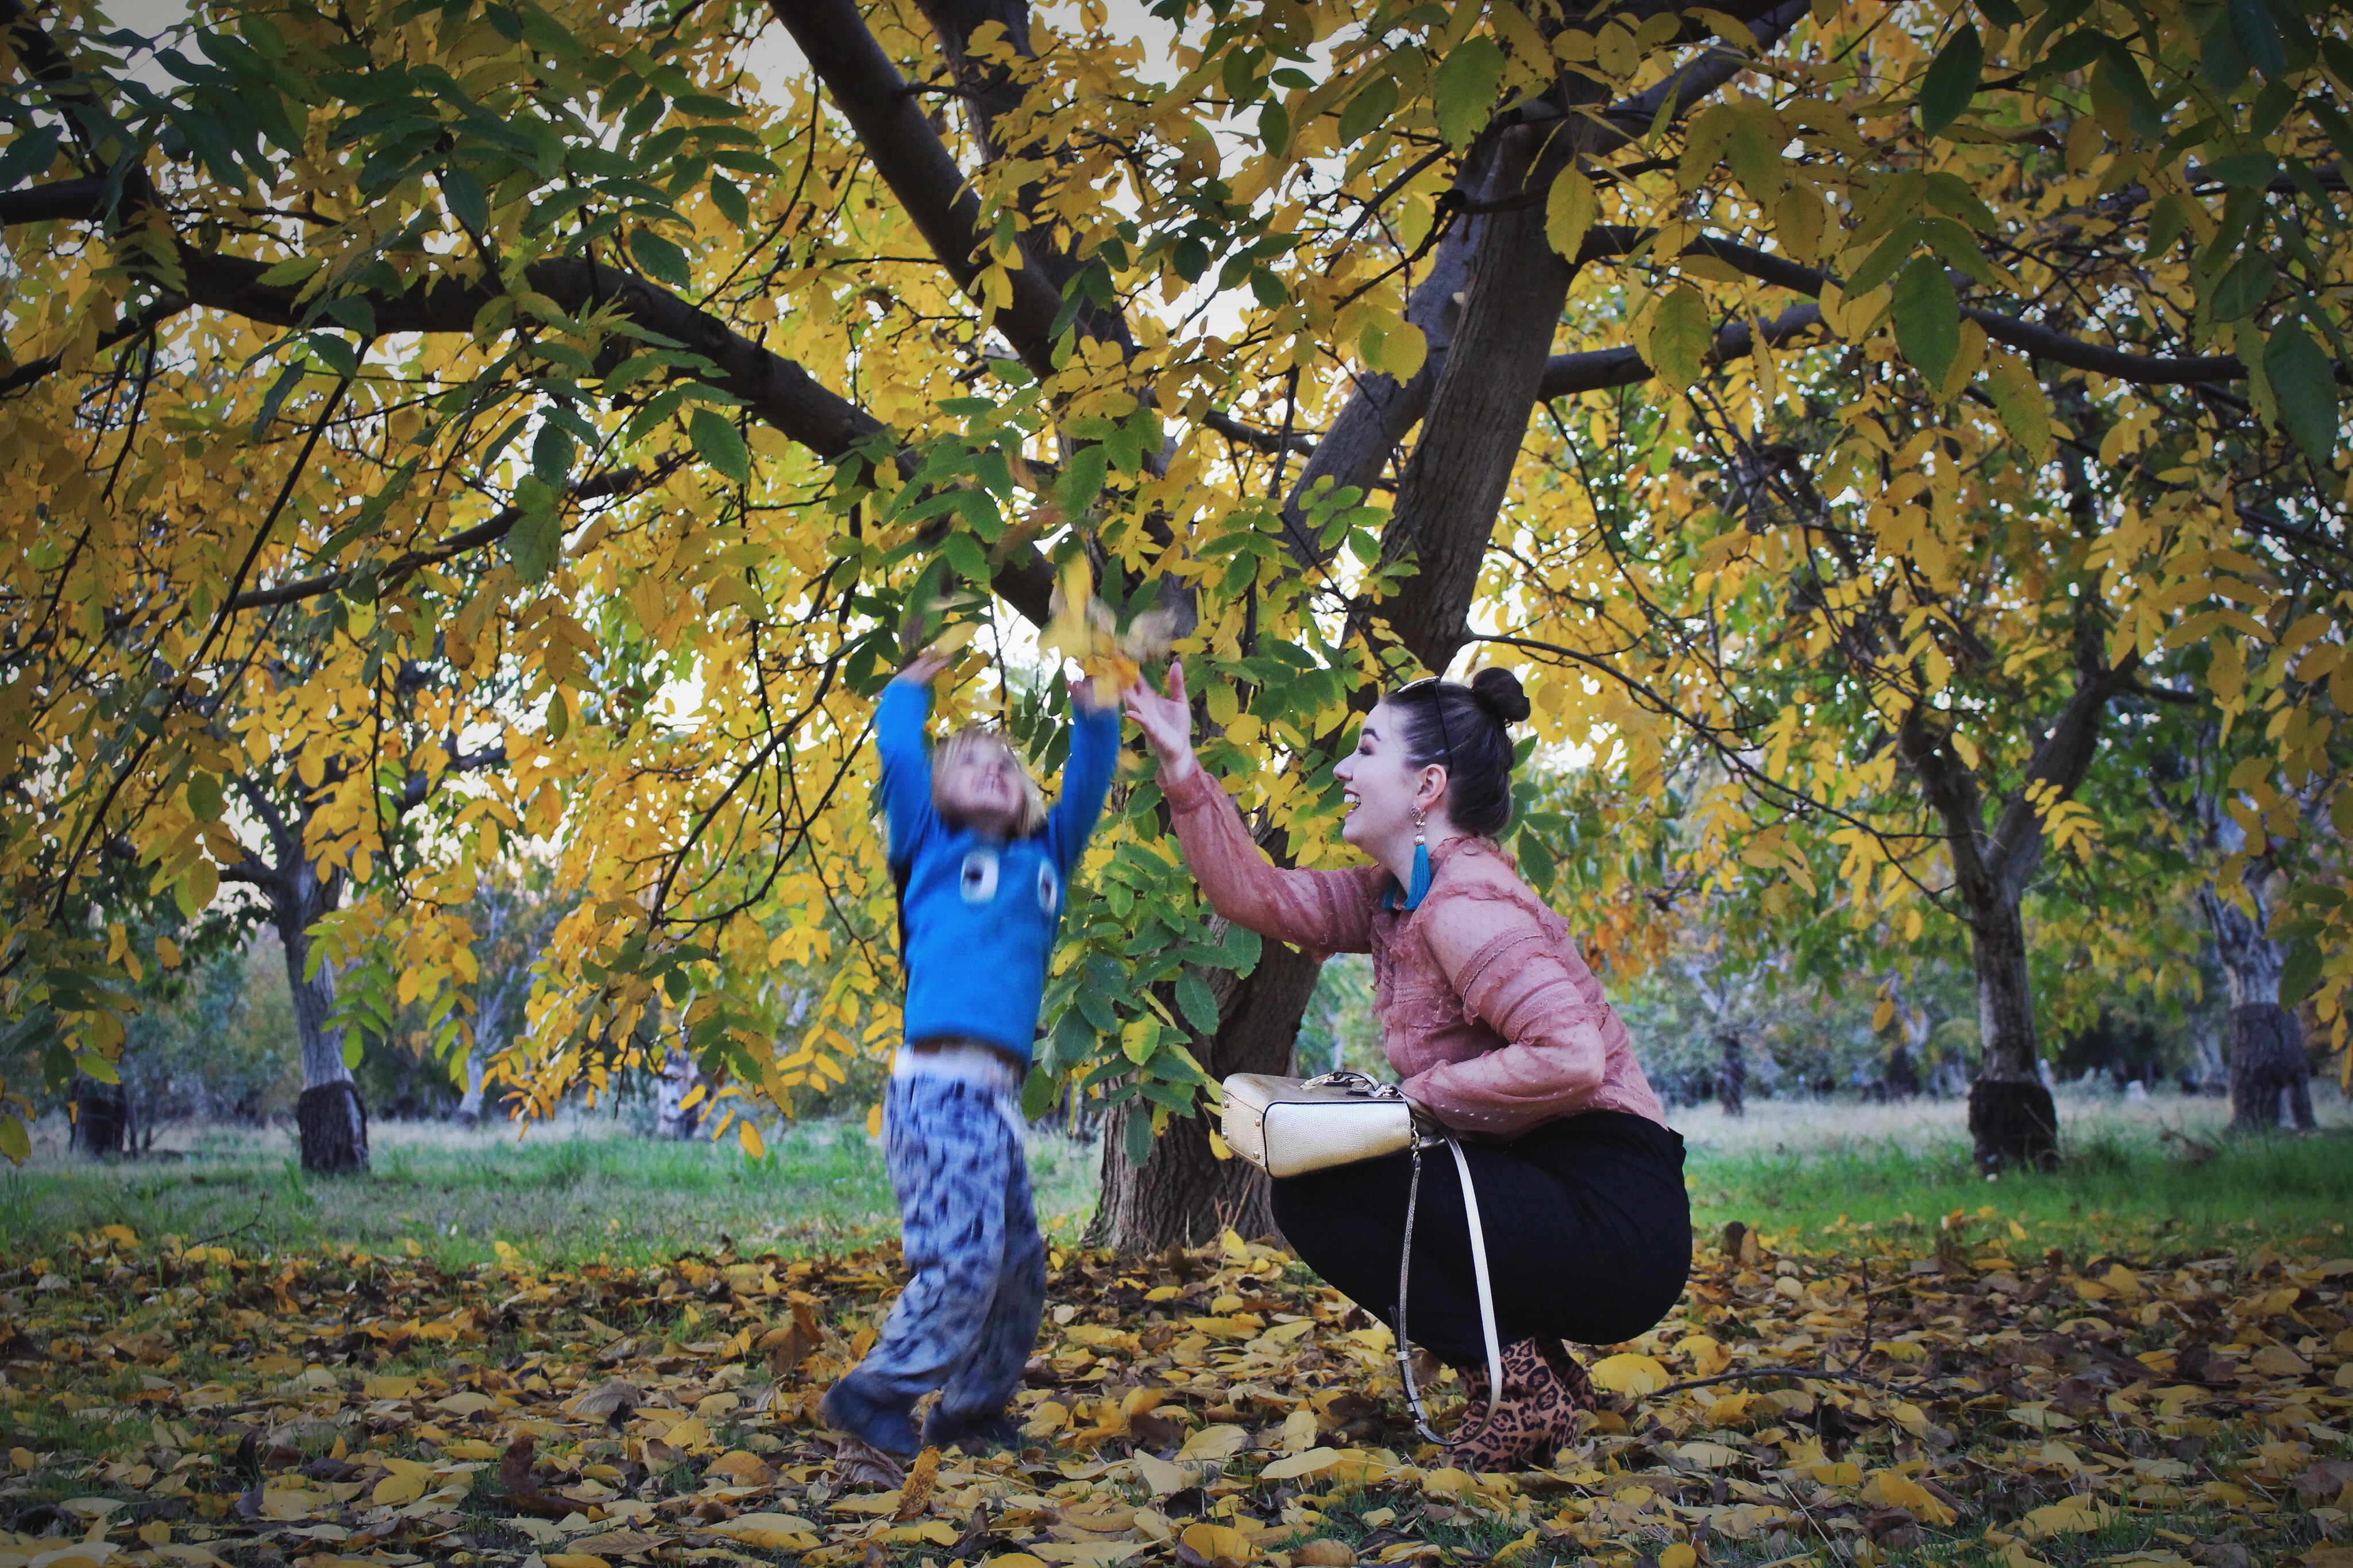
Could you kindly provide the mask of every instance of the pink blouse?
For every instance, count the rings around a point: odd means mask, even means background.
[[[1370,952],[1387,1058],[1409,1096],[1456,1131],[1501,1141],[1565,1115],[1591,1110],[1623,1110],[1664,1124],[1662,1110],[1631,1048],[1627,1032],[1578,951],[1565,921],[1527,887],[1500,847],[1476,836],[1454,838],[1432,850],[1432,883],[1417,910],[1382,908],[1390,875],[1378,866],[1336,870],[1284,870],[1270,865],[1219,784],[1198,766],[1179,783],[1164,785],[1187,864],[1218,914],[1265,935],[1311,951]]]

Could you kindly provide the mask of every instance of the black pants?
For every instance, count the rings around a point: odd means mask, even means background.
[[[1692,1244],[1682,1137],[1642,1116],[1598,1110],[1544,1124],[1507,1145],[1463,1144],[1479,1200],[1500,1337],[1504,1344],[1534,1335],[1606,1345],[1630,1339],[1656,1325],[1680,1298],[1690,1265]],[[1393,1329],[1410,1169],[1409,1154],[1401,1153],[1272,1183],[1273,1217],[1297,1254],[1326,1279]],[[1443,1148],[1424,1152],[1408,1301],[1409,1338],[1454,1365],[1483,1363],[1484,1349],[1466,1216],[1455,1159]]]

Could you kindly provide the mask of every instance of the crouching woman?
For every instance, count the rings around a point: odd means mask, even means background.
[[[1463,1375],[1472,1412],[1451,1450],[1455,1463],[1488,1470],[1550,1461],[1596,1400],[1588,1378],[1561,1342],[1611,1344],[1648,1331],[1679,1299],[1690,1263],[1691,1236],[1682,1139],[1668,1127],[1619,1019],[1562,920],[1526,886],[1493,837],[1509,820],[1514,750],[1508,730],[1530,711],[1516,677],[1491,668],[1467,684],[1426,679],[1388,694],[1364,721],[1355,750],[1334,769],[1348,809],[1341,836],[1376,863],[1347,870],[1281,870],[1266,861],[1223,791],[1197,764],[1181,668],[1172,668],[1166,695],[1138,685],[1125,698],[1154,751],[1187,863],[1217,913],[1268,937],[1310,950],[1370,953],[1386,1057],[1418,1112],[1462,1140],[1487,1241],[1505,1384],[1489,1407],[1485,1352],[1468,1224],[1453,1160],[1426,1160],[1412,1242],[1409,1336]],[[1410,1161],[1402,1153],[1273,1183],[1273,1215],[1302,1258],[1366,1310],[1394,1324]]]

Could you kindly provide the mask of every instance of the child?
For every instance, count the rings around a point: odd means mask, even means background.
[[[829,1390],[821,1406],[827,1423],[887,1453],[906,1456],[923,1446],[1013,1444],[1018,1428],[1007,1407],[1037,1338],[1045,1289],[1044,1251],[1028,1185],[1020,1100],[1066,885],[1103,805],[1120,743],[1118,709],[1090,706],[1082,682],[1072,685],[1076,720],[1061,799],[1050,815],[1021,760],[992,731],[969,728],[952,736],[927,760],[923,739],[932,681],[947,661],[927,653],[910,663],[886,689],[876,719],[892,868],[902,882],[902,953],[907,977],[904,1038],[885,1096],[886,1160],[902,1215],[904,1256],[913,1276],[871,1353]],[[919,1396],[942,1388],[918,1440],[910,1415]]]

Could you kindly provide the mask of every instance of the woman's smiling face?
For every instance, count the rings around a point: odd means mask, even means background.
[[[1341,835],[1345,842],[1377,853],[1379,846],[1413,834],[1416,796],[1432,764],[1413,765],[1408,758],[1405,711],[1384,700],[1363,721],[1355,750],[1335,765],[1334,776],[1342,785],[1347,810]]]

